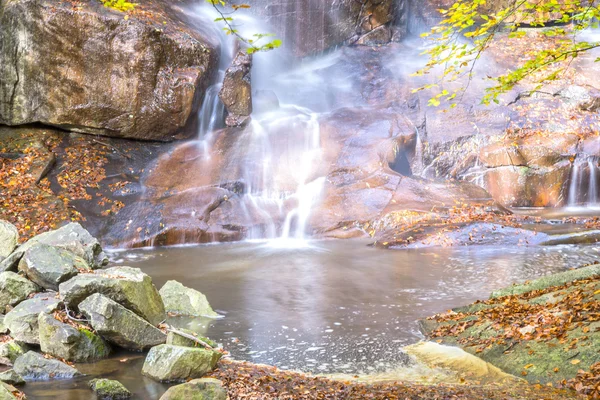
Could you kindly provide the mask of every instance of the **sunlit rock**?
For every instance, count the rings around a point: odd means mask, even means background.
[[[198,291],[187,287],[176,281],[170,280],[165,283],[159,292],[164,303],[166,311],[172,313],[180,315],[201,316],[215,317],[219,315],[213,311],[205,295]]]
[[[164,344],[152,348],[149,352],[144,363],[142,374],[160,382],[173,382],[199,378],[214,369],[218,361],[221,357],[221,353],[215,351],[202,349],[169,345]]]

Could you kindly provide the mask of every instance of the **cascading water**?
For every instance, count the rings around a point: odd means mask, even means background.
[[[598,179],[600,178],[598,169],[600,158],[596,156],[592,156],[581,159],[576,159],[573,164],[570,175],[570,180],[568,192],[568,198],[567,203],[568,207],[599,207],[599,184]]]

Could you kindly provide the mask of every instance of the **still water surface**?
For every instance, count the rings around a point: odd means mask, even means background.
[[[509,284],[593,262],[597,259],[600,246],[579,246],[440,249],[387,251],[371,248],[361,241],[320,241],[296,248],[279,247],[266,243],[243,243],[137,250],[112,253],[112,265],[127,265],[140,268],[150,275],[159,289],[170,278],[205,293],[214,309],[224,317],[217,319],[195,319],[173,318],[171,324],[197,331],[222,344],[234,358],[316,373],[364,373],[379,372],[405,365],[407,359],[401,347],[423,339],[418,330],[417,320],[488,296],[491,291]],[[143,360],[141,355],[122,353],[101,363],[77,366],[82,372],[121,380],[140,399],[156,399],[168,387],[139,376]],[[25,391],[31,398],[94,399],[86,384],[88,377],[74,381],[26,384]]]

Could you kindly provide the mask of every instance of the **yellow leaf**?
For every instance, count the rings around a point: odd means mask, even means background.
[[[580,363],[581,361],[577,359],[573,359],[575,360],[571,360],[571,364],[575,365]]]
[[[534,366],[534,364],[528,364],[523,367],[526,369],[528,369]]]

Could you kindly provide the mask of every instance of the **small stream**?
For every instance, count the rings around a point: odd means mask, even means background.
[[[112,253],[112,265],[127,265],[140,268],[150,275],[159,289],[168,279],[175,279],[206,294],[214,309],[224,317],[217,319],[198,319],[172,318],[169,323],[205,334],[223,345],[235,359],[275,365],[281,368],[328,374],[336,373],[369,374],[411,367],[408,358],[402,351],[403,346],[419,341],[422,337],[418,329],[417,320],[488,296],[491,291],[507,285],[590,263],[597,259],[600,246],[510,247],[384,251],[368,247],[364,241],[319,241],[295,248],[275,247],[267,242],[258,242],[133,250]],[[95,399],[86,383],[93,375],[119,379],[140,399],[158,398],[168,387],[140,376],[143,354],[119,353],[99,363],[76,366],[83,372],[90,375],[77,380],[29,383],[23,389],[32,399]]]

